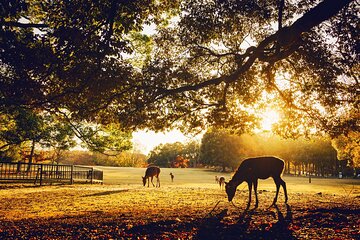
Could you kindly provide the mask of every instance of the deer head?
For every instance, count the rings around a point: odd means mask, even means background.
[[[144,187],[146,184],[146,177],[142,177],[143,185]]]
[[[235,195],[236,189],[237,186],[233,184],[230,182],[225,182],[225,188],[228,198],[228,200],[230,203]]]

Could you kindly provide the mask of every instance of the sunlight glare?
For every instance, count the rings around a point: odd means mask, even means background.
[[[261,130],[266,131],[271,131],[273,124],[277,123],[279,121],[280,117],[278,112],[272,109],[268,109],[262,114],[261,129]]]
[[[160,144],[171,143],[180,142],[184,142],[190,139],[187,137],[178,130],[174,130],[164,133],[157,133],[153,131],[146,131],[142,130],[142,131],[133,132],[133,144],[137,146],[142,153],[147,154],[155,147],[159,145]]]

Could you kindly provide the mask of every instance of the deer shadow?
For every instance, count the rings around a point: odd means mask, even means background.
[[[292,214],[291,208],[287,203],[286,206],[286,213],[285,217],[276,204],[273,205],[274,209],[275,208],[277,216],[277,222],[274,223],[267,233],[271,238],[275,237],[283,239],[296,239],[296,237],[294,237],[293,230],[288,229],[290,224],[291,224],[293,219]]]
[[[289,225],[292,221],[292,213],[291,208],[287,203],[285,217],[284,215],[276,204],[272,206],[275,208],[276,212],[268,211],[259,211],[255,208],[251,210],[245,210],[239,214],[234,224],[225,223],[221,217],[215,216],[205,219],[200,225],[197,233],[194,237],[194,239],[297,239],[293,235],[293,231],[289,229]],[[269,214],[278,221],[274,223],[264,224],[254,223],[254,217],[264,216]]]

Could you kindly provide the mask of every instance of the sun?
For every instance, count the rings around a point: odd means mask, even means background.
[[[280,117],[279,113],[275,110],[271,109],[266,109],[266,111],[261,114],[262,120],[260,124],[260,129],[264,131],[270,131],[272,130],[272,126],[276,123],[279,122],[280,118]]]

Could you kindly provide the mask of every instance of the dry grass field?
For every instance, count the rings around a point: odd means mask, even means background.
[[[353,179],[325,179],[313,178],[311,183],[305,178],[283,176],[288,188],[289,202],[285,206],[283,193],[281,188],[277,206],[269,207],[275,194],[275,185],[271,179],[259,181],[259,208],[244,212],[248,195],[246,183],[241,184],[234,199],[235,207],[227,201],[225,192],[214,181],[215,176],[221,174],[202,169],[162,169],[160,176],[161,180],[161,188],[142,187],[141,177],[146,170],[138,168],[120,168],[104,167],[104,184],[87,185],[83,184],[46,186],[40,187],[19,184],[13,185],[0,184],[0,239],[360,239],[360,181]],[[173,183],[169,177],[171,171],[176,176]],[[232,174],[224,174],[228,181]]]

